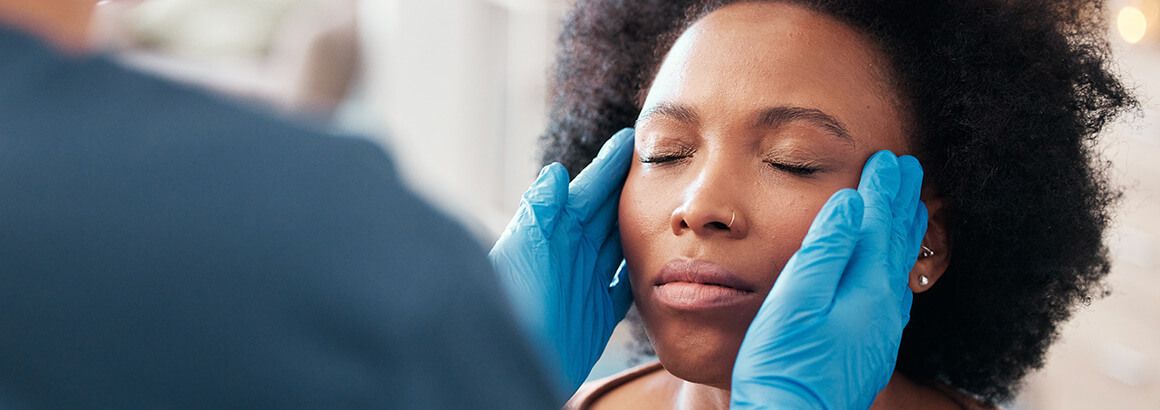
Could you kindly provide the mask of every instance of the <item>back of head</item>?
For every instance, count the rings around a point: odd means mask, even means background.
[[[0,24],[8,25],[38,36],[64,51],[79,53],[85,51],[88,46],[89,25],[93,10],[98,0],[0,0]],[[143,0],[112,0],[110,1],[138,2]]]

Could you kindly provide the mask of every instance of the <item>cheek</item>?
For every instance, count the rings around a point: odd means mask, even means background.
[[[766,243],[770,252],[777,255],[780,263],[777,267],[779,271],[791,255],[798,249],[818,213],[831,196],[841,189],[857,187],[860,178],[859,167],[850,166],[815,180],[792,180],[763,188],[762,197],[753,207],[754,229],[751,234]]]
[[[734,246],[740,251],[734,257],[748,260],[751,266],[766,266],[769,271],[770,279],[765,285],[772,287],[773,282],[789,259],[799,248],[817,214],[832,195],[840,189],[857,187],[858,175],[843,172],[817,179],[787,179],[769,184],[754,184],[752,200],[748,205],[747,220],[751,222],[751,229],[746,238]]]
[[[820,192],[780,191],[767,193],[764,201],[754,207],[751,217],[754,221],[748,237],[750,246],[737,246],[741,248],[751,250],[748,255],[742,254],[735,256],[742,259],[757,258],[751,263],[768,267],[772,278],[776,277],[792,255],[798,250],[815,216],[829,197]],[[772,288],[772,280],[767,285]]]
[[[618,220],[625,258],[629,265],[630,272],[641,271],[632,267],[644,263],[648,255],[658,255],[656,247],[660,246],[662,237],[671,231],[669,223],[672,208],[665,205],[672,200],[664,195],[664,191],[658,188],[658,184],[650,184],[641,180],[633,168],[628,175],[620,197]]]

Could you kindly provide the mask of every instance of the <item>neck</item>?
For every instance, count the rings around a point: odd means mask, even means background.
[[[676,410],[711,409],[728,409],[730,402],[730,390],[680,380],[681,384],[677,394],[676,403]]]
[[[87,51],[89,25],[95,1],[75,0],[0,0],[0,23],[39,37],[67,53],[79,54]]]

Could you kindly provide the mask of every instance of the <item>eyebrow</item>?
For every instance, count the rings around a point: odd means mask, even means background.
[[[655,106],[646,110],[640,114],[636,122],[638,124],[645,122],[655,116],[661,116],[668,117],[687,124],[692,125],[698,124],[700,119],[696,112],[684,105],[668,102],[661,102]]]
[[[809,122],[824,129],[834,136],[854,146],[854,139],[851,134],[841,121],[817,109],[791,106],[779,106],[765,109],[756,116],[755,127],[776,129],[787,123],[795,121],[804,121]]]
[[[805,121],[822,128],[832,135],[851,145],[855,144],[853,136],[840,120],[818,109],[792,106],[777,106],[764,109],[756,115],[754,126],[760,128],[776,129],[788,123],[796,121]],[[636,126],[656,116],[664,116],[691,125],[698,125],[700,118],[697,113],[689,107],[681,104],[669,102],[663,102],[642,112],[636,122]]]

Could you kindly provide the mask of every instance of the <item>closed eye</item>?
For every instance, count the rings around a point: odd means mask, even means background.
[[[690,156],[681,154],[682,155],[662,155],[645,157],[641,157],[640,160],[641,163],[650,164],[662,164],[677,161],[688,158]]]
[[[654,152],[644,153],[640,156],[640,160],[641,164],[660,165],[674,164],[689,159],[694,155],[695,150],[687,147],[679,146],[681,147],[674,147],[649,150]]]
[[[806,164],[798,164],[783,162],[778,162],[767,160],[765,162],[775,169],[796,175],[805,176],[813,175],[819,171],[819,169]]]

